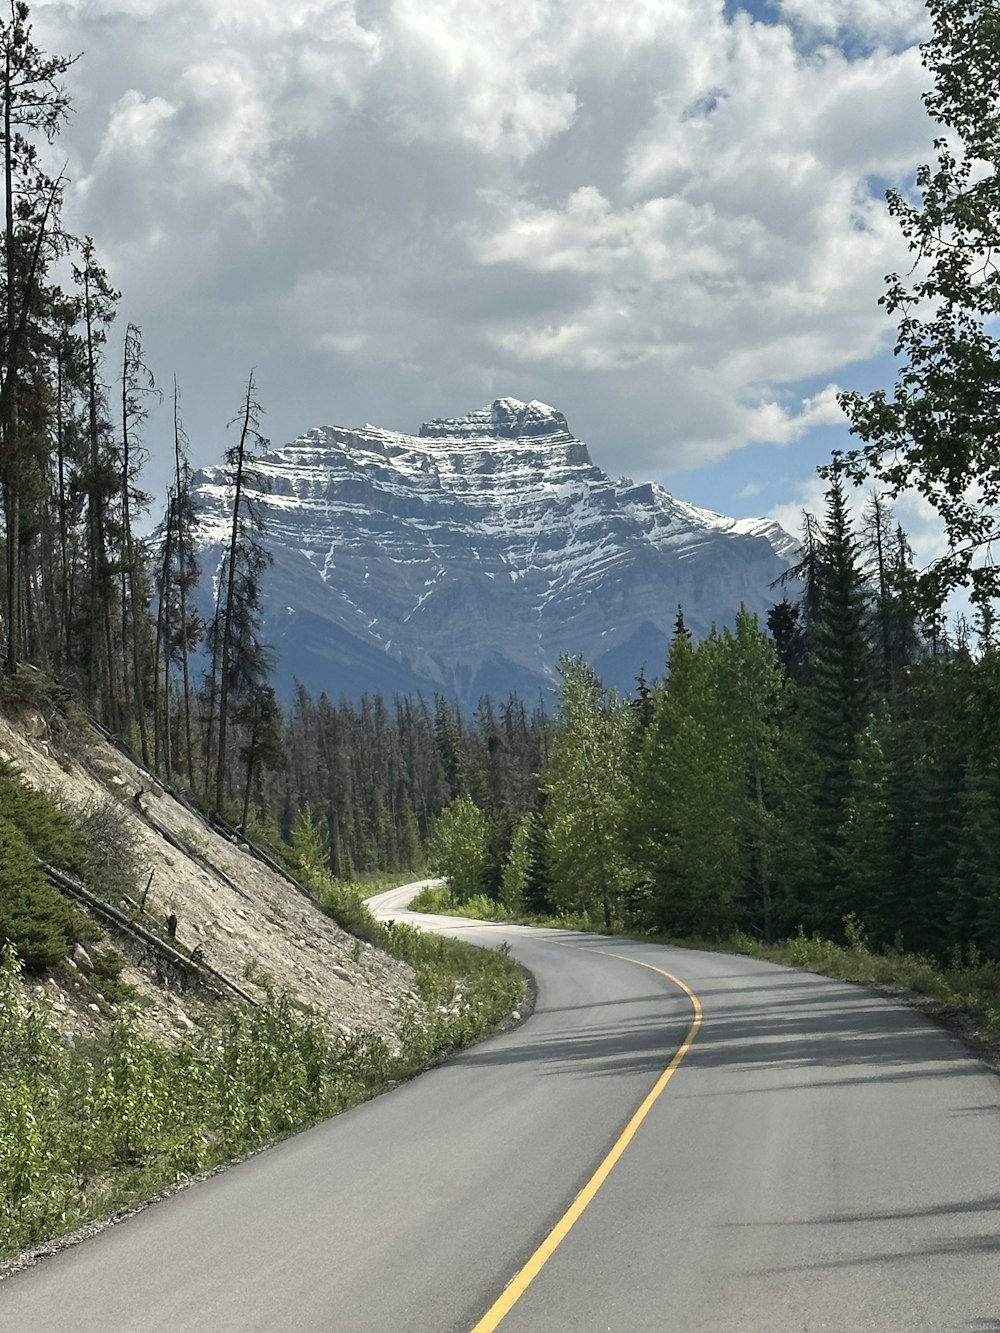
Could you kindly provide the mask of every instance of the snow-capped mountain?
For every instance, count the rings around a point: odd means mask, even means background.
[[[729,519],[676,499],[659,485],[612,479],[591,461],[587,447],[570,433],[564,415],[541,403],[504,398],[462,417],[432,420],[415,437],[377,428],[320,427],[267,454],[257,469],[271,485],[264,504],[273,567],[266,576],[266,639],[278,649],[278,684],[286,696],[297,679],[314,694],[355,697],[366,691],[443,693],[473,705],[484,692],[503,697],[513,688],[530,697],[552,685],[560,652],[584,655],[608,683],[629,690],[642,666],[650,678],[661,674],[679,602],[695,635],[732,620],[741,603],[763,613],[776,596],[771,586],[794,558],[795,542],[773,521]],[[221,469],[205,469],[194,480],[203,514],[206,570],[225,539],[231,503]]]

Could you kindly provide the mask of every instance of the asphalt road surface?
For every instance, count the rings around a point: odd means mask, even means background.
[[[851,986],[752,960],[560,932],[413,918],[481,943],[507,941],[538,981],[538,1003],[531,1019],[383,1096],[211,1178],[0,1284],[0,1333],[492,1333],[883,1333],[1000,1332],[1000,1080],[926,1019]],[[397,891],[380,899],[383,913],[403,917]]]

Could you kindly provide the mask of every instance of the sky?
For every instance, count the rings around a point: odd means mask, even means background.
[[[276,446],[315,426],[374,424],[415,433],[425,419],[462,414],[502,395],[555,405],[604,471],[660,482],[682,498],[734,516],[772,514],[796,531],[801,509],[822,504],[815,468],[849,440],[835,393],[892,384],[892,327],[878,304],[886,274],[910,264],[883,197],[888,185],[908,188],[934,137],[920,99],[929,82],[918,53],[928,18],[916,0],[467,0],[37,0],[31,10],[35,41],[49,53],[82,53],[66,79],[75,110],[52,152],[69,170],[64,222],[88,236],[122,296],[119,319],[142,327],[147,360],[164,390],[178,377],[182,415],[196,465],[219,462],[251,367],[265,411],[264,430]],[[163,496],[172,442],[167,402],[147,422],[147,488]],[[910,501],[901,514],[926,559],[936,545],[935,524]]]

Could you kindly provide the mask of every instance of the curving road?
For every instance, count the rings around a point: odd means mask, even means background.
[[[950,1037],[914,1013],[853,987],[758,961],[560,932],[410,917],[482,944],[506,940],[539,982],[536,1012],[522,1027],[484,1043],[378,1099],[296,1137],[0,1284],[0,1332],[12,1333],[493,1333],[866,1333],[1000,1330],[1000,1082]],[[402,918],[407,890],[375,900],[381,913]],[[579,1215],[560,1242],[551,1236],[582,1189]],[[594,1176],[610,1152],[620,1154],[598,1189]]]

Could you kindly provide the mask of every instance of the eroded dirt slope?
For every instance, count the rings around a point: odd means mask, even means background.
[[[375,1029],[393,1039],[397,1006],[412,998],[412,972],[407,966],[343,931],[287,880],[213,830],[96,732],[65,739],[38,713],[13,720],[0,716],[0,758],[14,765],[23,778],[72,809],[113,801],[133,836],[144,885],[152,874],[145,909],[158,921],[177,918],[177,941],[188,949],[198,948],[205,961],[253,996],[262,993],[257,977],[266,976],[316,1013],[333,1034]],[[155,960],[123,951],[128,959],[121,978],[140,992],[144,1026],[168,1038],[190,1030],[215,1003],[202,992],[159,984]],[[73,985],[51,978],[36,987],[52,1006],[55,1023],[70,1037],[93,1035],[113,1019],[115,1007],[89,994],[82,1003]],[[173,846],[157,825],[196,855]],[[122,941],[110,935],[109,942],[120,948]]]

